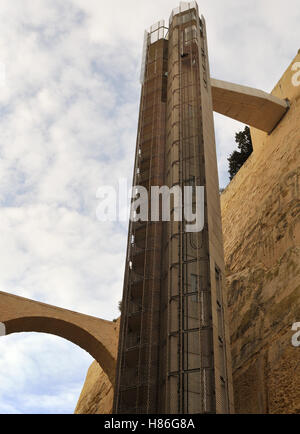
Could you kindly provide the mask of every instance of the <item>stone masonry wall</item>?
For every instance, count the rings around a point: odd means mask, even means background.
[[[221,199],[224,243],[231,336],[235,409],[236,413],[300,413],[300,348],[291,345],[292,324],[300,321],[300,226],[299,183],[300,169],[299,165],[300,139],[300,86],[293,86],[291,65],[300,61],[300,54],[297,55],[272,93],[280,98],[289,98],[291,105],[290,109],[274,131],[269,135],[253,129],[251,132],[254,149],[253,153],[223,193]]]

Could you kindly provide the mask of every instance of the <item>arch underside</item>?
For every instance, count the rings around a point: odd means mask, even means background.
[[[0,336],[20,332],[38,332],[52,334],[63,338],[73,343],[86,351],[98,362],[113,384],[114,382],[117,343],[116,324],[113,322],[75,312],[17,296],[8,293],[0,292]]]
[[[57,318],[31,316],[33,317],[21,317],[9,320],[5,323],[6,331],[6,335],[19,332],[36,332],[52,334],[63,338],[73,343],[89,353],[99,364],[107,374],[110,380],[112,376],[111,371],[114,370],[115,365],[115,361],[112,356],[99,340],[90,333],[77,325]]]

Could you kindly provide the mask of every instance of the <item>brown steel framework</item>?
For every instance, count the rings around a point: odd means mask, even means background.
[[[146,187],[149,193],[152,186],[180,187],[183,192],[185,186],[205,186],[204,229],[200,232],[186,232],[185,221],[174,221],[175,201],[171,206],[171,222],[149,221],[130,222],[126,263],[115,390],[114,413],[230,413],[233,407],[228,334],[228,327],[222,289],[222,278],[224,271],[222,237],[209,70],[207,50],[205,22],[203,17],[199,17],[197,6],[193,1],[172,13],[168,34],[165,35],[163,23],[151,28],[150,33],[146,34],[145,55],[133,184]]]

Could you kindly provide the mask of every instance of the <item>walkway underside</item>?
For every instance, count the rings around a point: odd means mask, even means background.
[[[266,132],[270,134],[288,110],[289,106],[288,102],[265,92],[254,88],[239,85],[211,78],[213,107],[214,111],[251,126]]]

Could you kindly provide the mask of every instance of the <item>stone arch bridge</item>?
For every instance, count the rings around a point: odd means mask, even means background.
[[[40,332],[54,334],[70,341],[87,351],[99,364],[110,380],[114,385],[115,365],[116,361],[118,336],[117,323],[75,312],[43,303],[31,300],[4,292],[0,292],[0,336],[6,335],[18,332]]]

